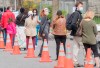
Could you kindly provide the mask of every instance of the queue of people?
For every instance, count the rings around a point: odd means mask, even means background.
[[[48,40],[50,30],[50,26],[52,29],[52,33],[54,36],[54,37],[56,44],[56,60],[58,60],[59,51],[60,47],[60,43],[63,43],[64,45],[64,51],[66,55],[66,46],[65,48],[67,36],[68,30],[71,31],[70,35],[73,36],[73,41],[75,41],[75,45],[73,45],[73,61],[75,65],[79,67],[81,66],[83,66],[78,63],[78,58],[77,60],[78,53],[82,44],[80,44],[80,40],[82,42],[86,52],[87,52],[88,47],[89,49],[90,47],[93,52],[96,64],[96,67],[98,68],[100,67],[99,60],[99,55],[97,49],[96,40],[97,30],[96,25],[94,20],[93,22],[94,15],[95,15],[93,11],[89,10],[82,16],[83,8],[83,3],[81,2],[77,2],[75,6],[76,8],[75,12],[74,12],[66,19],[63,15],[61,10],[58,10],[55,17],[54,18],[51,24],[50,21],[48,18],[49,13],[49,9],[48,8],[44,8],[40,13],[41,21],[39,19],[38,10],[36,9],[31,10],[33,11],[28,11],[26,15],[26,13],[24,8],[21,8],[20,10],[20,14],[15,18],[14,14],[10,11],[10,7],[8,7],[6,11],[3,14],[1,19],[1,23],[3,35],[5,45],[6,47],[6,42],[7,34],[11,35],[10,36],[11,42],[13,47],[14,43],[15,35],[19,35],[17,36],[21,38],[25,37],[24,40],[21,40],[25,43],[26,42],[25,46],[27,50],[29,45],[29,40],[31,37],[33,45],[34,49],[35,49],[36,42],[37,30],[36,30],[38,23],[40,26],[39,35],[41,36],[42,40],[42,44],[38,56],[41,57],[42,51],[43,49],[44,39],[46,39],[48,44]],[[81,35],[77,35],[79,34],[78,30],[80,27],[81,33]],[[21,34],[22,36],[20,36],[20,32]],[[16,29],[18,28],[19,30]],[[78,34],[76,34],[77,32]]]

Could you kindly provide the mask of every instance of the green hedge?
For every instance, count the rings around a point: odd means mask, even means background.
[[[94,19],[96,23],[96,24],[100,24],[100,16],[98,17],[99,16],[95,16]]]

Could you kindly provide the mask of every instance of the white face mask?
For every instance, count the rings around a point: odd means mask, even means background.
[[[80,6],[79,11],[83,12],[83,7],[81,7]]]
[[[33,15],[36,15],[36,13],[33,13]]]
[[[12,11],[12,8],[10,8],[10,11]]]
[[[44,14],[47,15],[49,15],[49,11],[48,8],[45,8],[44,10]]]

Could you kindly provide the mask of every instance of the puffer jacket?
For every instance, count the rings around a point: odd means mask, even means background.
[[[16,24],[14,22],[10,22],[12,23],[8,24],[7,29],[7,33],[10,34],[16,34]]]
[[[14,21],[15,19],[15,15],[9,10],[7,10],[7,11],[3,13],[2,17],[1,22],[3,28],[7,28],[9,18],[13,18]]]

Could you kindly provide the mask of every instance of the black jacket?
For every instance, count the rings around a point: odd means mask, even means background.
[[[80,14],[83,14],[79,11],[77,10],[73,13],[72,18],[72,24],[73,22],[72,26],[72,30],[70,35],[75,36],[76,34],[76,32],[82,19],[82,15]]]
[[[24,26],[25,22],[25,20],[27,17],[27,15],[23,14],[19,14],[16,18],[16,24],[19,26]]]

